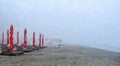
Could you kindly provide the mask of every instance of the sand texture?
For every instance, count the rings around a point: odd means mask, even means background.
[[[51,47],[44,49],[40,50],[36,50],[33,52],[23,54],[25,55],[17,56],[0,56],[0,66],[120,66],[120,53],[112,52],[104,50],[98,49],[87,47],[80,46],[78,47],[64,46],[66,47],[58,48],[53,47],[49,48]]]

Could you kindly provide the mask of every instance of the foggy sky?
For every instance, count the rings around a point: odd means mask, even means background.
[[[39,33],[41,33],[45,34],[45,37],[48,38],[61,38],[64,42],[77,44],[82,45],[84,45],[96,47],[110,50],[115,51],[120,51],[120,8],[120,0],[0,0],[0,34],[2,34],[2,32],[6,32],[6,31],[12,23],[13,24],[15,28],[14,34],[16,31],[20,31],[21,37],[23,34],[24,28],[27,28],[29,37],[32,36],[32,32],[35,31],[38,37]]]

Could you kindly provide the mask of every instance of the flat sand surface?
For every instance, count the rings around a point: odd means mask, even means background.
[[[44,49],[40,50],[36,50],[33,52],[23,54],[25,55],[17,56],[0,56],[0,66],[120,66],[120,53],[112,52],[104,50],[98,49],[87,47],[80,46],[76,47],[67,46],[60,48],[51,47]]]

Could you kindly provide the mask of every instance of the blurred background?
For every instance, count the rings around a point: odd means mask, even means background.
[[[22,43],[23,38],[23,34],[24,28],[27,28],[28,29],[28,33],[29,41],[30,41],[32,36],[32,32],[35,31],[37,36],[35,37],[39,37],[39,33],[41,33],[45,34],[45,38],[57,38],[62,39],[63,42],[68,44],[83,45],[95,47],[109,50],[113,51],[117,51],[120,52],[120,8],[120,0],[0,0],[0,40],[1,42],[1,38],[2,32],[5,32],[5,36],[7,31],[7,30],[12,23],[14,26],[14,36],[18,30],[20,33],[20,37]]]

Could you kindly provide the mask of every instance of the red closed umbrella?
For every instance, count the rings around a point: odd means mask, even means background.
[[[13,39],[14,41],[13,36],[13,34],[14,28],[12,24],[10,27],[10,36],[9,40],[10,38],[10,43],[9,50],[12,51],[13,51],[14,46],[13,45]]]
[[[25,27],[24,34],[24,48],[27,48],[27,29]]]

